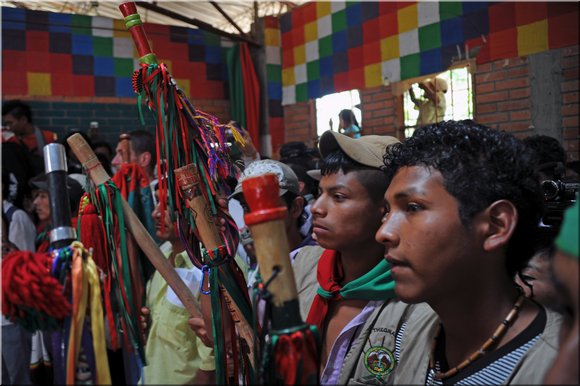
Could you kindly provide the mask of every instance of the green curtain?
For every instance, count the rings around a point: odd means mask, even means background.
[[[229,91],[228,89],[230,104],[230,110],[231,118],[239,123],[241,127],[246,127],[246,122],[245,105],[243,79],[240,56],[240,52],[239,43],[226,51],[226,59],[229,82]]]

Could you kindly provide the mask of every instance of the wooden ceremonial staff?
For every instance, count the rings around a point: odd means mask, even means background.
[[[197,168],[195,164],[190,164],[174,170],[178,184],[190,210],[193,212],[196,226],[200,236],[200,240],[207,251],[217,250],[224,245],[218,229],[217,220],[212,214],[207,201],[200,190],[200,177]],[[232,299],[228,291],[223,286],[220,290],[228,307],[236,328],[241,338],[245,340],[248,350],[248,354],[251,365],[254,366],[254,333],[250,324],[244,317],[238,306]]]
[[[124,198],[122,198],[122,207],[128,229],[141,249],[156,269],[174,291],[192,317],[202,318],[199,305],[190,290],[183,282],[173,267],[169,263],[145,228]],[[77,133],[66,139],[72,150],[83,166],[88,173],[90,178],[97,186],[102,184],[109,180],[110,178],[93,151],[81,135]]]

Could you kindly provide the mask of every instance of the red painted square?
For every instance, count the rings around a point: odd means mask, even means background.
[[[60,74],[57,76],[51,76],[51,88],[53,95],[66,96],[75,96],[75,91],[73,75],[69,73],[70,74]]]
[[[306,24],[315,21],[317,18],[317,13],[316,2],[309,2],[311,3],[307,3],[302,6],[303,18],[303,23]]]
[[[173,61],[172,62],[172,75],[176,78],[185,78],[189,76],[191,76],[192,72],[190,72],[190,65],[189,67],[190,62],[186,60],[187,61],[179,60],[175,60]],[[201,62],[204,66],[205,68],[205,63]],[[194,72],[193,74],[199,74],[199,72],[197,73]],[[200,73],[205,75],[205,72]]]
[[[349,72],[343,72],[341,73],[335,73],[334,76],[334,92],[339,92],[348,90],[352,89],[350,87]]]
[[[484,41],[482,37],[478,37],[467,41],[465,43],[468,50],[472,50],[476,47],[480,47],[479,51],[476,57],[477,64],[481,64],[486,63],[490,61],[489,56],[490,58],[489,47],[489,40]]]
[[[294,52],[292,48],[290,48],[290,49],[282,51],[282,68],[284,69],[289,68],[294,66]]]
[[[562,14],[548,18],[548,44],[550,49],[575,45],[579,43],[579,38],[577,33],[573,33],[570,31],[578,31],[579,27],[579,21],[578,23],[579,14],[577,9],[576,12]]]
[[[59,74],[59,76],[62,74],[73,74],[72,65],[72,56],[68,54],[54,54],[50,53],[50,73],[55,74]],[[57,77],[52,77],[53,80],[59,78]],[[52,89],[54,94],[54,87],[53,89]],[[59,95],[58,93],[54,95]]]
[[[379,3],[379,15],[384,15],[390,13],[395,13],[395,15],[398,8],[397,3],[398,2],[386,1],[382,1],[380,2]]]
[[[289,32],[292,34],[292,38],[294,46],[295,47],[299,46],[304,44],[305,40],[304,32],[304,28],[305,27],[301,26],[297,28],[293,28],[293,30]]]
[[[374,64],[380,62],[381,62],[381,56],[380,45],[379,41],[373,41],[369,42],[365,42],[363,46],[362,45],[363,51],[363,62],[365,66],[370,64]]]
[[[363,42],[375,41],[379,40],[380,36],[380,29],[379,18],[374,18],[365,22],[364,22],[362,26],[363,30]]]
[[[224,86],[222,82],[218,81],[205,81],[203,82],[197,82],[194,87],[191,88],[191,99],[224,99]]]
[[[384,38],[398,34],[398,20],[397,13],[387,13],[389,14],[382,15],[378,17],[379,23],[379,32],[380,38]]]
[[[363,57],[363,47],[361,46],[362,47],[357,47],[349,49],[348,52],[348,65],[349,71],[353,70],[354,69],[363,67],[365,63],[365,61]],[[380,49],[379,51],[379,57],[380,55]]]
[[[27,55],[25,51],[21,51],[3,50],[2,52],[2,56],[3,72],[7,71],[8,72],[25,72],[22,70],[26,68]]]
[[[416,4],[418,3],[416,2],[396,2],[397,8],[400,9]]]
[[[89,75],[72,75],[73,85],[73,91],[75,96],[95,96],[94,81],[94,77]]]
[[[278,29],[279,27],[279,19],[273,16],[265,16],[264,19],[264,24],[265,28],[273,28]]]
[[[578,2],[547,2],[547,11],[548,17],[570,13],[578,13]]]
[[[495,32],[501,31],[515,27],[515,3],[508,2],[504,2],[493,5],[488,8],[489,18],[489,29],[490,33]]]
[[[349,73],[350,83],[350,89],[366,89],[365,80],[364,68],[354,68],[356,69],[351,69]]]
[[[294,43],[293,38],[292,31],[289,31],[281,34],[281,46],[286,49],[289,49],[294,47]]]
[[[543,2],[515,2],[515,10],[516,22],[518,26],[527,24],[539,21],[545,19],[547,16],[547,3]]]
[[[501,31],[490,33],[489,38],[490,60],[494,60],[498,59],[507,58],[518,57],[517,36],[517,28],[512,28]]]
[[[159,58],[163,58],[167,60],[171,60],[173,64],[176,61],[189,61],[189,55],[188,50],[186,45],[182,43],[174,43],[166,40],[161,44],[155,44],[155,52]]]
[[[269,127],[273,149],[278,149],[285,142],[284,131],[284,127],[283,118],[279,117],[269,118]]]
[[[50,58],[48,50],[44,52],[36,51],[26,51],[26,66],[22,69],[26,72],[47,72],[47,68]]]
[[[144,28],[148,36],[148,39],[153,39],[155,34],[164,35],[166,40],[167,39],[168,39],[170,32],[169,26],[160,24],[144,23]]]
[[[28,95],[27,80],[27,76],[25,72],[21,71],[6,71],[5,68],[2,72],[2,92],[3,96],[12,95]]]
[[[47,31],[34,31],[28,30],[30,31],[26,31],[26,51],[42,51],[44,52],[49,51],[49,35]]]
[[[304,22],[303,9],[305,7],[300,7],[293,9],[291,13],[292,24],[292,28],[293,30],[304,26]]]

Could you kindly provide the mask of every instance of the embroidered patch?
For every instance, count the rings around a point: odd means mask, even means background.
[[[374,346],[365,352],[364,359],[364,364],[368,371],[372,374],[378,377],[383,377],[389,374],[394,369],[395,365],[395,358],[392,352],[386,348],[382,346]]]

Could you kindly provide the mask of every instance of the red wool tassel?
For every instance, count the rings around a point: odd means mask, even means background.
[[[87,250],[92,248],[92,257],[99,269],[106,272],[108,269],[108,263],[109,259],[107,253],[106,239],[104,226],[98,214],[95,206],[88,201],[81,209],[79,213],[80,223],[80,231],[79,237],[81,242]]]

